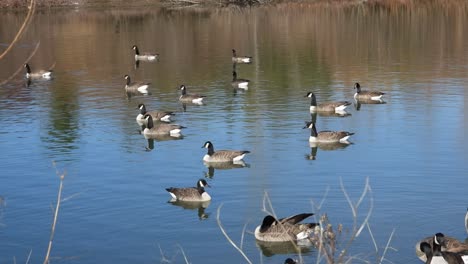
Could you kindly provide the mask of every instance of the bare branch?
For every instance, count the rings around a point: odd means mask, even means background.
[[[36,2],[35,0],[31,0],[31,2],[28,8],[29,8],[28,14],[27,15],[23,23],[12,42],[10,44],[5,51],[1,54],[0,55],[0,60],[13,48],[16,43],[20,38],[24,32],[26,28],[29,24],[32,19],[33,16],[35,11]]]
[[[190,264],[190,262],[189,262],[183,249],[179,244],[178,246],[181,251],[184,258],[186,264]]]
[[[218,207],[217,211],[217,215],[216,219],[219,227],[223,234],[226,238],[232,245],[235,249],[237,249],[244,258],[248,263],[252,264],[252,262],[245,254],[232,240],[227,234],[222,226],[220,219],[220,210],[222,206],[222,204]]]
[[[45,264],[49,263],[50,252],[51,252],[53,240],[55,232],[56,225],[58,217],[58,213],[60,208],[62,191],[63,189],[63,181],[65,177],[65,174],[61,174],[60,177],[59,191],[58,192],[56,207],[55,209],[53,222],[52,224],[50,238],[48,248],[44,260],[43,264]]]
[[[388,240],[383,253],[379,262],[380,264],[383,263],[384,258],[389,248],[390,243],[395,232],[395,229],[393,229]]]

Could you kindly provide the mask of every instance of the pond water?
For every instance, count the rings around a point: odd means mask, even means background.
[[[224,237],[217,222],[217,209],[224,229],[254,263],[282,263],[286,257],[299,258],[296,253],[264,248],[257,244],[252,232],[265,216],[264,201],[267,196],[277,215],[283,217],[304,212],[325,213],[335,226],[341,223],[346,231],[353,227],[353,215],[341,187],[342,183],[353,202],[357,202],[368,179],[372,192],[367,193],[358,211],[357,222],[362,222],[371,206],[370,228],[381,253],[393,231],[391,246],[385,257],[394,263],[418,263],[413,247],[418,239],[440,232],[462,239],[466,238],[463,221],[468,203],[467,89],[468,84],[468,10],[466,6],[395,8],[350,7],[346,8],[302,5],[284,5],[248,9],[228,8],[215,10],[147,8],[48,10],[39,11],[20,42],[0,63],[0,80],[5,80],[20,68],[40,40],[39,48],[29,62],[33,69],[53,67],[54,79],[26,82],[23,71],[0,89],[0,263],[25,262],[31,251],[31,263],[42,262],[47,247],[59,183],[58,173],[66,172],[63,194],[52,252],[52,263],[186,263],[185,257],[191,263],[245,263],[244,259]],[[180,140],[145,140],[135,119],[141,102],[149,109],[176,111],[173,121],[186,127]],[[173,186],[193,186],[199,178],[205,178],[211,186],[208,191],[214,199],[204,207],[171,204],[165,188]],[[206,140],[213,142],[215,149],[246,149],[245,165],[232,168],[209,168],[201,161],[207,150],[201,148]],[[318,130],[346,130],[354,133],[348,146],[312,148],[308,141],[311,130],[301,128],[315,117]],[[319,101],[347,100],[353,103],[347,110],[348,116],[321,115],[310,117],[310,98],[303,97],[312,90]],[[3,12],[0,18],[1,50],[5,49],[27,14]],[[370,233],[366,227],[351,245],[350,254],[376,263]],[[238,78],[250,79],[249,90],[233,89],[231,52],[234,47],[240,55],[252,55],[254,63],[235,66]],[[356,81],[363,89],[385,91],[384,104],[356,104],[353,98]],[[147,95],[126,95],[124,88],[126,73],[134,80],[152,82]],[[183,105],[178,102],[180,84],[185,84],[189,92],[206,95],[204,105]],[[159,61],[135,63],[131,48],[136,43],[142,51],[154,51],[160,54]],[[310,248],[302,255],[307,263],[315,263],[317,249]],[[324,198],[320,211],[315,207]]]

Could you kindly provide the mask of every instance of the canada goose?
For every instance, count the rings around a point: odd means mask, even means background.
[[[250,151],[242,150],[241,151],[237,150],[219,150],[215,152],[213,144],[209,141],[206,141],[202,147],[202,148],[206,148],[208,149],[207,154],[203,157],[203,161],[208,162],[238,162],[242,160],[244,158],[245,154],[250,153]]]
[[[417,242],[415,246],[416,254],[421,261],[426,262],[426,255],[422,252],[420,244],[425,242],[427,243],[433,248],[435,237],[435,235],[433,235],[429,237],[426,237]],[[459,243],[458,240],[452,237],[444,236],[443,239],[439,237],[439,240],[443,240],[448,241],[455,241]],[[466,261],[464,262],[468,263],[468,254],[467,256],[465,252],[464,254],[466,255],[462,255],[462,258]],[[441,241],[442,245],[442,251],[447,251],[445,245]],[[454,243],[452,242],[450,243],[445,243],[448,244]]]
[[[31,69],[28,63],[26,63],[25,62],[24,67],[26,70],[26,78],[31,79],[50,79],[52,76],[52,72],[51,70],[45,71],[47,70],[40,70],[35,72],[31,72]]]
[[[295,241],[308,238],[309,236],[319,224],[315,223],[308,223],[300,224],[301,221],[313,215],[312,213],[304,213],[277,220],[274,216],[269,215],[265,216],[261,225],[257,226],[254,233],[257,240],[263,241],[274,242],[278,242]]]
[[[181,85],[179,89],[181,90],[181,94],[179,98],[179,101],[186,103],[188,102],[191,103],[198,104],[202,104],[203,99],[207,96],[195,94],[189,94],[187,93],[187,89],[185,85]]]
[[[468,244],[463,243],[454,238],[446,237],[441,233],[437,233],[434,237],[434,247],[439,246],[441,246],[441,249],[444,251],[456,253],[461,253],[468,254]]]
[[[298,262],[296,261],[291,258],[287,258],[284,263],[285,264],[295,264]]]
[[[317,104],[316,97],[314,93],[309,91],[305,97],[307,97],[311,98],[310,111],[311,113],[318,112],[343,112],[346,108],[347,106],[351,105],[351,103],[347,101],[337,101],[323,102],[319,104]]]
[[[232,49],[232,62],[235,63],[251,63],[252,61],[252,57],[250,56],[237,56],[236,51],[235,49]]]
[[[250,81],[246,79],[239,79],[238,80],[236,71],[233,71],[233,79],[231,83],[231,84],[234,88],[247,89]]]
[[[315,125],[315,123],[311,122],[306,122],[306,126],[303,128],[310,128],[311,130],[311,134],[309,138],[309,142],[331,142],[350,143],[347,141],[351,135],[354,135],[354,133],[346,131],[323,131],[317,132]]]
[[[140,104],[139,103],[138,108],[141,112],[137,115],[136,119],[138,123],[145,123],[145,119],[144,115],[146,114],[150,114],[153,120],[161,121],[166,122],[171,122],[170,117],[175,114],[174,113],[170,111],[147,111],[146,108],[145,104]]]
[[[449,264],[464,264],[464,261],[462,257],[462,253],[456,253],[448,251],[442,251],[442,245],[437,241],[436,243],[435,237],[442,233],[438,233],[434,238],[433,249],[433,257],[438,256],[442,256],[445,261]]]
[[[152,61],[158,59],[159,55],[160,54],[153,54],[145,52],[140,54],[138,47],[135,44],[132,48],[134,51],[135,49],[135,60]]]
[[[197,181],[197,186],[195,187],[178,188],[174,187],[166,188],[166,191],[168,191],[174,200],[187,201],[199,202],[202,201],[207,201],[211,200],[211,196],[205,191],[204,187],[210,187],[210,185],[203,179],[201,179]]]
[[[464,264],[462,257],[458,254],[450,252],[446,252],[440,251],[440,246],[433,249],[432,250],[430,244],[426,242],[422,242],[420,245],[420,250],[425,253],[426,259],[426,264]]]
[[[129,75],[125,75],[124,77],[126,80],[125,90],[128,92],[134,92],[132,93],[141,92],[139,93],[147,94],[148,92],[147,90],[150,84],[151,83],[139,82],[131,82],[130,76]]]
[[[356,93],[354,94],[354,98],[357,100],[381,100],[382,97],[385,93],[378,91],[367,91],[361,90],[360,84],[355,82],[354,89],[356,89]]]
[[[144,136],[145,135],[166,135],[168,134],[172,136],[179,136],[181,132],[184,127],[176,124],[171,124],[161,123],[156,126],[154,125],[152,116],[150,114],[146,114],[144,117],[147,123],[146,127],[143,131]]]

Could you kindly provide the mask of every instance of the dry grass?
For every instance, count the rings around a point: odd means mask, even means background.
[[[321,6],[343,6],[364,5],[376,7],[382,7],[391,9],[403,7],[407,7],[427,5],[443,5],[443,6],[461,3],[465,3],[465,0],[144,0],[141,4],[148,5],[156,5],[160,3],[169,6],[177,7],[198,6],[203,6],[207,7],[212,6],[246,6],[263,5],[297,3]],[[117,0],[104,2],[92,0],[36,0],[37,5],[40,7],[55,7],[78,6],[76,5],[84,6],[99,5],[113,7],[125,6],[129,4],[129,1]],[[2,0],[0,3],[0,8],[25,8],[28,4],[28,0]]]
[[[379,247],[374,237],[369,221],[372,214],[374,202],[371,187],[367,178],[365,185],[360,197],[356,202],[352,201],[342,181],[340,180],[341,189],[351,210],[353,222],[350,226],[332,223],[326,213],[321,213],[328,191],[326,191],[322,200],[318,203],[311,201],[312,207],[316,215],[320,215],[318,220],[320,224],[321,228],[317,228],[314,234],[309,239],[312,244],[318,249],[316,263],[325,263],[329,264],[340,263],[350,263],[354,260],[358,260],[366,263],[393,263],[385,257],[389,250],[396,250],[390,246],[394,233],[394,229],[390,235],[387,242],[384,247]],[[374,248],[373,252],[365,252],[354,255],[349,254],[352,245],[365,229],[368,231]],[[222,233],[231,244],[243,257],[247,263],[253,263],[247,255],[243,251],[242,247],[245,231],[245,225],[242,232],[241,241],[239,246],[231,239],[223,227],[220,218],[221,205],[218,209],[217,214],[217,221]],[[276,217],[271,201],[267,193],[264,194],[263,211]],[[368,203],[368,210],[363,214],[364,218],[360,220],[362,217],[359,212],[360,207],[367,201]],[[300,248],[292,241],[296,247],[296,251],[299,256],[299,263],[304,263],[302,257]],[[343,228],[350,230],[346,235]]]

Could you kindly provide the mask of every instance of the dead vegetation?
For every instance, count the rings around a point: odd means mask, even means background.
[[[352,224],[341,224],[333,223],[328,217],[326,213],[322,213],[323,207],[328,191],[328,189],[319,204],[311,200],[312,209],[315,213],[315,216],[319,216],[319,222],[322,228],[317,228],[314,234],[309,238],[310,242],[318,251],[315,263],[324,263],[328,264],[341,263],[352,263],[354,259],[367,263],[392,263],[390,260],[386,259],[386,255],[389,250],[396,250],[390,246],[394,233],[394,229],[389,236],[387,243],[383,247],[379,246],[375,239],[371,228],[370,219],[374,206],[372,190],[368,179],[366,179],[365,185],[360,197],[357,201],[352,201],[346,190],[342,181],[340,179],[340,187],[351,210],[352,214]],[[352,245],[366,229],[371,237],[373,250],[356,254],[351,254],[350,249]],[[255,263],[244,253],[242,246],[246,231],[246,224],[243,229],[239,245],[232,240],[223,227],[220,218],[221,205],[217,211],[217,221],[222,233],[230,243],[242,256],[247,263]],[[267,193],[264,194],[263,211],[276,217],[271,201]],[[301,249],[294,241],[290,241],[296,248],[295,252],[299,255],[299,263],[305,263],[302,258]],[[361,215],[358,210],[367,200],[367,211]]]

